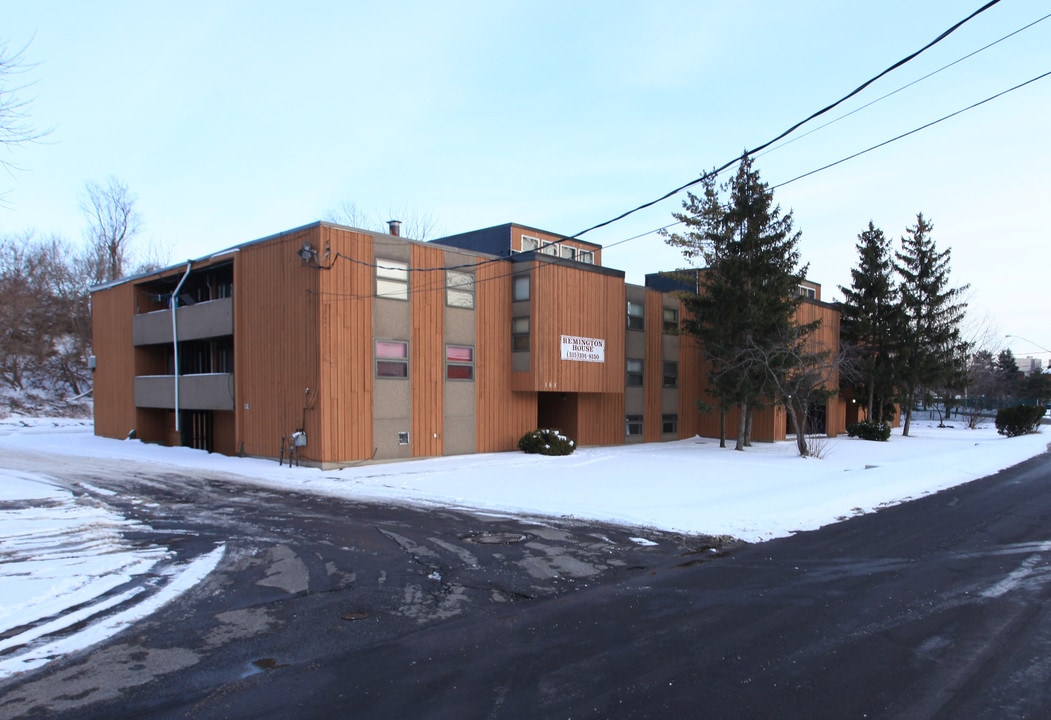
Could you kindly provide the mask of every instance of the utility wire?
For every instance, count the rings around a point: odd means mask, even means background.
[[[1000,0],[991,0],[980,8],[942,33],[928,44],[895,63],[877,75],[868,80],[845,96],[790,127],[774,138],[750,150],[714,169],[674,189],[655,199],[623,213],[609,220],[599,223],[573,235],[569,239],[575,239],[585,234],[619,221],[635,213],[660,203],[697,184],[717,175],[724,170],[747,157],[763,150],[784,138],[806,123],[828,112],[862,91],[876,81],[912,60],[947,37],[961,26],[1000,2]]]
[[[760,153],[757,157],[763,156],[808,136],[873,105],[894,95],[988,49],[1013,36],[1026,30],[1051,17],[1050,13],[1012,32],[925,75],[859,107],[787,141]]]
[[[865,149],[813,170],[772,186],[771,189],[776,189],[809,176],[838,165],[909,136],[970,110],[974,109],[1005,95],[1051,75],[1051,70],[947,115]],[[604,249],[613,247],[681,225],[681,220],[604,246]]]
[[[1051,70],[1040,75],[987,98],[909,131],[829,164],[813,170],[771,187],[771,189],[779,188],[801,179],[835,166],[901,139],[933,126],[967,111],[978,107],[1000,97],[1051,75]]]

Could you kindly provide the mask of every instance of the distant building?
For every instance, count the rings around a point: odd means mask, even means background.
[[[1018,358],[1016,361],[1020,371],[1027,376],[1036,373],[1040,374],[1043,370],[1043,364],[1041,359],[1030,356],[1023,358]]]
[[[423,243],[399,236],[396,223],[387,234],[319,222],[234,247],[205,258],[92,289],[95,360],[95,428],[98,435],[124,439],[132,429],[141,440],[224,453],[271,457],[298,441],[301,461],[326,467],[361,461],[514,450],[521,435],[537,427],[557,427],[583,446],[718,435],[718,415],[698,411],[698,400],[705,400],[703,355],[692,338],[678,334],[682,308],[676,288],[662,275],[647,276],[645,286],[626,284],[623,271],[602,266],[602,247],[513,223]],[[824,321],[818,342],[838,348],[839,313],[820,299],[820,285],[805,283],[800,319]],[[755,414],[752,439],[769,442],[786,437],[784,409],[774,407]],[[845,404],[834,397],[821,415],[831,436],[844,430]]]

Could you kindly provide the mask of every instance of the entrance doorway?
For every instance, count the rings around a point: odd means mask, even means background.
[[[544,429],[556,429],[569,438],[575,441],[578,439],[578,393],[539,392],[537,406],[537,427]]]
[[[181,445],[209,452],[214,452],[214,427],[212,411],[183,411],[181,421]]]

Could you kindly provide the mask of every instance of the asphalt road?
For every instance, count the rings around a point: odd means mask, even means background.
[[[107,644],[0,687],[0,716],[75,718],[954,718],[1051,718],[1051,455],[1044,455],[990,478],[816,531],[712,553],[703,540],[647,534],[658,545],[638,545],[638,530],[487,518],[435,510],[421,511],[247,491],[243,485],[173,477],[123,479],[126,496],[156,497],[160,508],[140,516],[158,531],[181,529],[188,552],[205,552],[222,539],[229,549],[220,569],[195,591]]]

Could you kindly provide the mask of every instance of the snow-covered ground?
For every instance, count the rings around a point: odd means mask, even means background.
[[[75,471],[84,458],[121,460],[123,469],[146,473],[164,466],[185,471],[215,471],[242,477],[246,483],[363,500],[406,502],[508,514],[570,516],[694,534],[725,535],[756,542],[810,529],[988,475],[1048,450],[1048,433],[1006,439],[990,425],[973,431],[960,427],[938,428],[936,422],[914,421],[911,438],[896,434],[885,444],[841,437],[825,441],[821,459],[797,457],[793,443],[759,444],[743,453],[718,448],[718,440],[697,438],[668,443],[580,449],[569,457],[499,453],[364,465],[336,470],[282,467],[269,460],[224,457],[184,448],[168,448],[93,436],[90,421],[10,418],[0,421],[0,466],[4,449],[46,454],[56,474]],[[76,497],[42,474],[0,470],[0,637],[0,677],[44,663],[49,658],[87,646],[119,630],[163,604],[207,574],[221,558],[222,548],[186,566],[172,566],[164,548],[128,544],[122,534],[136,525],[107,508],[105,490],[83,485],[91,497]],[[130,579],[148,571],[163,578],[163,587],[145,600],[61,640],[34,645],[33,640],[91,617],[104,604],[129,604],[116,590]]]

